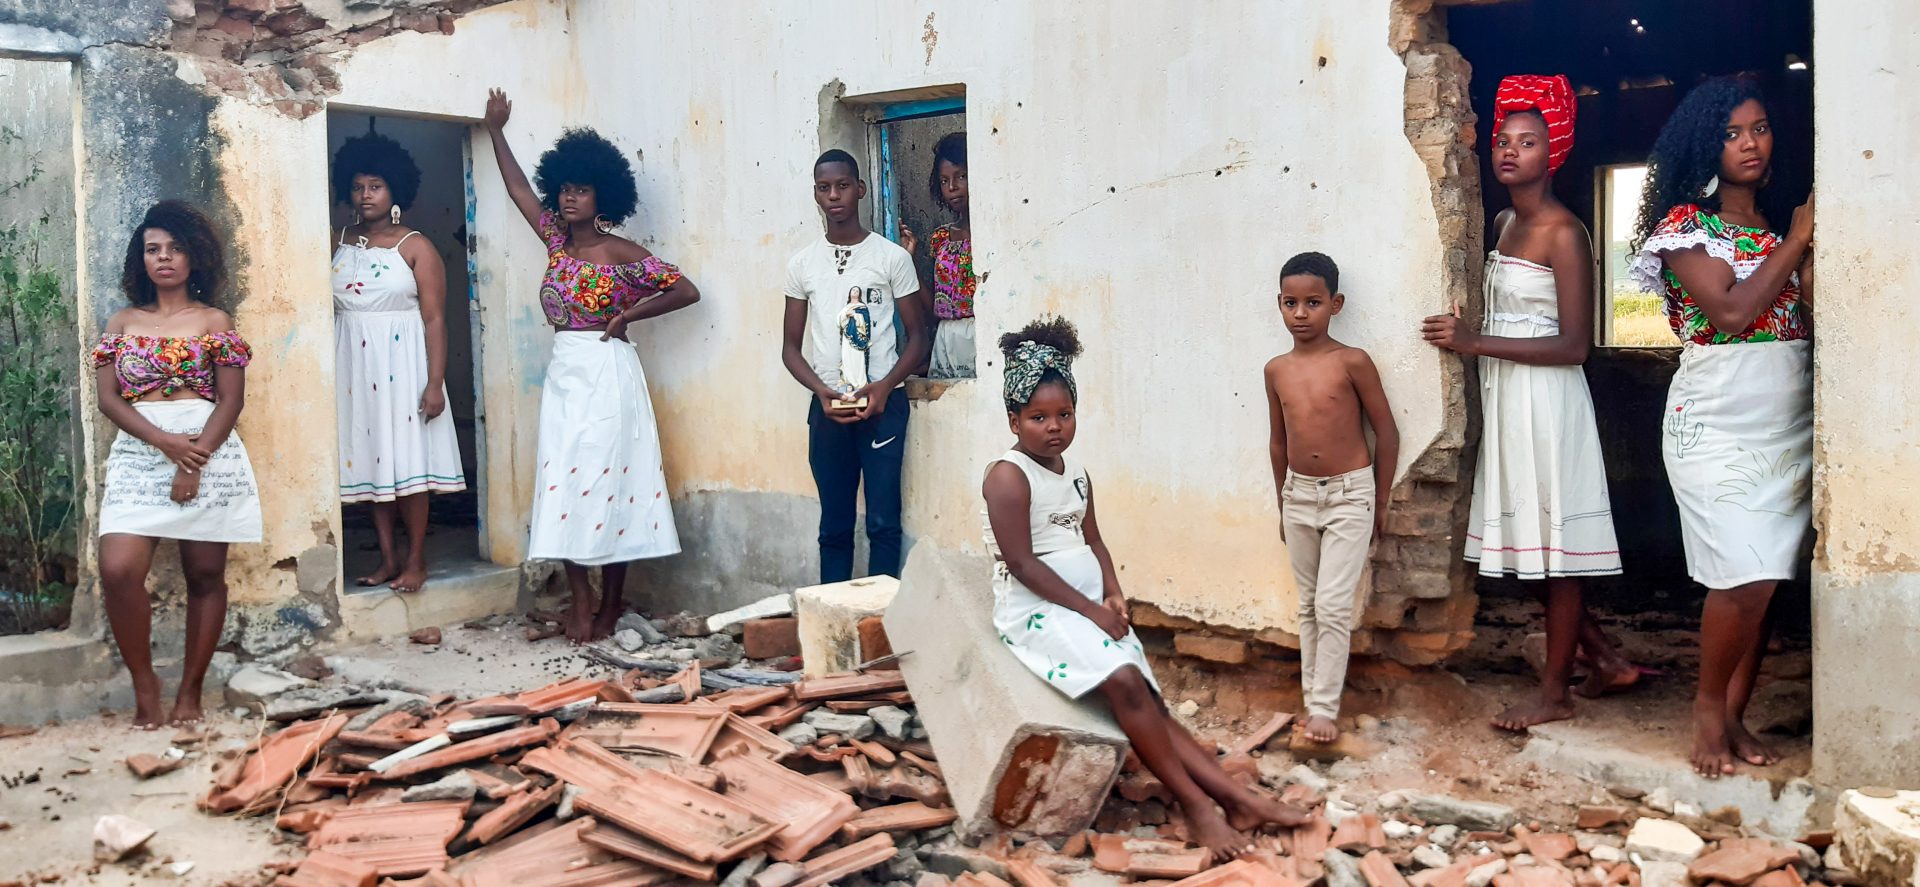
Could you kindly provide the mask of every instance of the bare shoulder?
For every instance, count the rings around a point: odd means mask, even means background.
[[[1023,499],[1030,495],[1029,483],[1024,472],[1011,462],[1000,460],[991,465],[986,472],[983,484],[983,496],[991,503],[997,500],[1004,501],[1010,498]]]
[[[397,249],[406,257],[413,258],[422,254],[435,252],[429,235],[415,229],[409,229],[403,234]]]
[[[1263,373],[1270,381],[1289,364],[1289,354],[1281,354],[1268,359],[1263,368]]]
[[[1337,354],[1343,365],[1351,371],[1376,372],[1375,365],[1367,351],[1359,347],[1347,345],[1341,348]]]
[[[612,238],[613,252],[616,263],[621,264],[629,264],[641,262],[653,255],[648,249],[631,240],[621,237]]]
[[[103,332],[107,334],[119,334],[124,332],[129,321],[134,318],[140,309],[129,306],[115,311],[109,318]]]
[[[198,317],[201,321],[203,326],[203,333],[210,334],[232,331],[237,329],[231,316],[225,311],[209,305],[204,305],[198,312]]]

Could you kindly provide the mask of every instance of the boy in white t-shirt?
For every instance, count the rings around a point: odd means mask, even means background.
[[[788,263],[782,361],[793,377],[815,395],[809,409],[809,459],[821,502],[819,538],[822,584],[852,579],[856,498],[864,481],[870,575],[898,575],[901,563],[901,473],[909,409],[903,386],[906,376],[928,357],[927,318],[929,309],[910,255],[901,247],[866,230],[859,219],[859,203],[868,193],[853,156],[836,148],[823,153],[814,164],[814,199],[825,218],[825,235],[799,251]],[[866,385],[842,379],[843,343],[841,330],[851,305],[865,311],[856,324],[864,330]],[[899,329],[907,331],[904,344],[898,341]]]

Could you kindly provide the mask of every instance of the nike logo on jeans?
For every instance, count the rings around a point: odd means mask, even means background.
[[[883,448],[897,439],[897,436],[874,442],[870,445],[872,449],[877,450]]]

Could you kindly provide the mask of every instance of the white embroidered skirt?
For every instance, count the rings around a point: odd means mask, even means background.
[[[202,469],[196,497],[181,504],[170,499],[177,467],[153,446],[121,431],[110,446],[99,516],[99,535],[124,534],[177,540],[240,543],[254,543],[262,540],[262,519],[255,478],[238,432],[231,433]],[[158,428],[171,433],[196,434],[203,428],[216,405],[199,397],[179,400],[137,402],[133,408]]]
[[[601,332],[556,332],[541,399],[537,453],[538,467],[532,511],[529,557],[598,565],[673,555],[681,551],[662,468],[659,441],[643,370],[633,344],[619,340],[600,341]]]
[[[418,310],[399,311],[339,311],[335,312],[337,429],[340,445],[340,498],[347,503],[387,501],[424,492],[457,492],[466,488],[451,409],[429,421],[418,411],[428,375],[424,327]]]
[[[1811,528],[1812,418],[1811,346],[1809,340],[1685,346],[1663,415],[1663,459],[1680,513],[1686,557],[1691,578],[1711,589],[1726,589],[1757,581],[1793,579]]]
[[[1117,641],[1080,613],[1041,598],[1012,577],[1002,563],[996,563],[994,580],[995,602],[993,621],[1003,643],[1033,673],[1070,698],[1077,699],[1126,666],[1134,666],[1158,694],[1159,688],[1136,635],[1130,628],[1125,638]],[[1083,546],[1040,555],[1040,559],[1073,588],[1097,604],[1103,599],[1103,579],[1098,559],[1089,546]]]

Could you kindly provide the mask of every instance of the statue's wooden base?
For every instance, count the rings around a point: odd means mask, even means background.
[[[864,410],[868,405],[868,401],[865,397],[860,399],[851,401],[845,400],[836,400],[831,403],[831,408],[837,411],[855,411]]]

